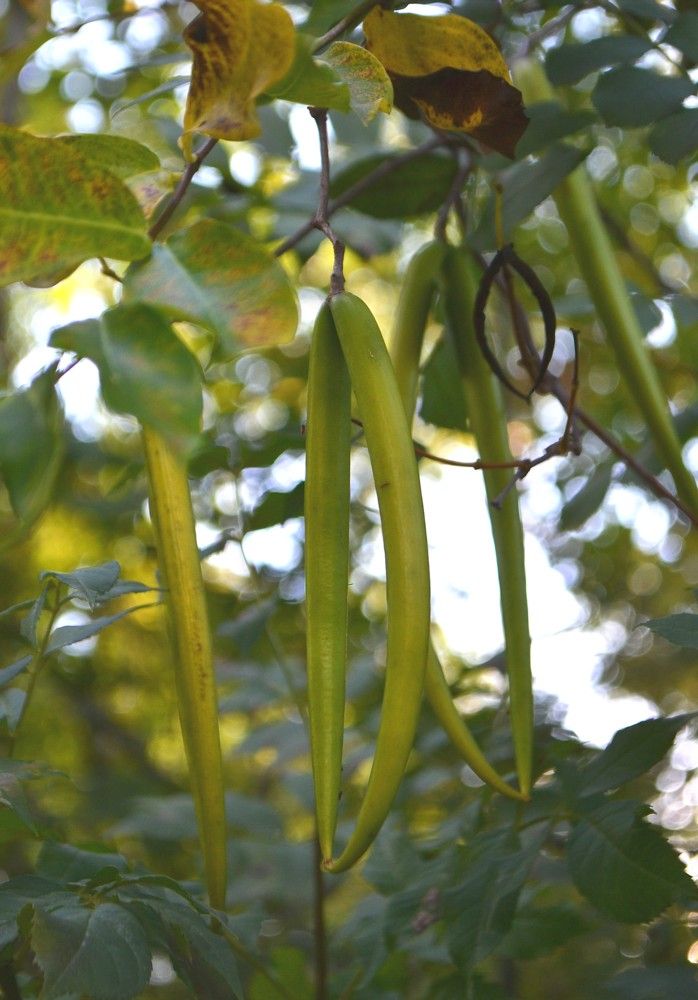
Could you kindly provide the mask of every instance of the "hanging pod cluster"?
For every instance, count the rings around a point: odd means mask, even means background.
[[[398,309],[392,362],[377,324],[366,305],[353,294],[335,294],[320,310],[313,333],[308,380],[305,514],[308,699],[318,836],[326,870],[341,873],[355,863],[370,846],[390,810],[412,749],[424,690],[439,721],[468,765],[493,789],[514,799],[527,799],[531,785],[532,701],[522,535],[515,498],[493,519],[510,677],[513,726],[520,790],[510,787],[483,755],[455,707],[430,637],[430,590],[427,545],[418,469],[410,429],[416,401],[420,354],[430,306],[439,286],[444,290],[450,334],[462,341],[462,354],[477,353],[472,369],[463,372],[463,382],[486,380],[476,432],[481,449],[494,448],[496,458],[506,450],[506,427],[495,380],[477,351],[472,326],[472,299],[465,315],[459,295],[474,295],[471,285],[460,290],[460,264],[444,246],[435,242],[417,254],[408,268]],[[387,653],[383,704],[372,767],[354,831],[338,858],[332,859],[341,783],[347,649],[347,595],[349,568],[349,478],[352,389],[363,426],[379,504],[386,560],[387,594]],[[487,492],[501,489],[499,482],[492,481]]]

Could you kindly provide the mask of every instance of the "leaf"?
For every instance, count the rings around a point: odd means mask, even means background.
[[[0,686],[5,686],[26,670],[32,661],[33,657],[31,655],[27,655],[7,667],[0,669]]]
[[[642,923],[653,919],[681,895],[687,893],[695,894],[695,888],[673,849],[664,839],[659,829],[646,823],[641,817],[651,811],[646,805],[628,800],[608,802],[587,814],[573,826],[567,846],[567,861],[571,876],[579,891],[603,913],[621,922]]]
[[[654,0],[617,0],[617,4],[620,9],[625,12],[640,18],[652,21],[657,20],[664,23],[670,23],[676,18],[676,11],[662,3],[659,3]]]
[[[118,115],[129,108],[143,104],[149,100],[156,98],[166,93],[170,93],[179,87],[190,83],[190,76],[179,75],[171,78],[154,88],[143,93],[132,99],[124,101],[115,101],[111,108],[110,115],[112,120]],[[181,55],[178,55],[178,61],[181,61]]]
[[[323,58],[348,87],[351,107],[364,124],[368,124],[380,112],[387,114],[391,112],[393,104],[393,87],[385,68],[375,56],[363,47],[347,42],[338,41],[332,44],[326,52]]]
[[[120,905],[105,903],[93,907],[82,905],[77,896],[73,900],[49,910],[44,901],[34,903],[34,918],[31,941],[36,960],[44,975],[42,997],[46,1000],[58,1000],[69,994],[87,995],[94,1000],[123,1000],[137,995],[148,984],[151,967],[151,955],[144,931],[136,917]]]
[[[266,91],[269,97],[307,105],[343,111],[350,111],[351,101],[349,87],[332,66],[315,58],[313,54],[314,39],[310,36],[298,33],[295,40],[295,50],[293,62],[285,75]]]
[[[587,110],[569,111],[555,101],[547,101],[528,106],[526,110],[529,120],[528,128],[516,147],[517,160],[542,150],[554,142],[588,127],[597,120],[594,113]]]
[[[350,203],[352,208],[378,219],[409,218],[429,213],[437,209],[442,203],[452,185],[457,167],[453,158],[434,154],[410,161],[400,165],[371,184],[370,188],[353,198]],[[332,197],[338,197],[381,165],[399,161],[399,153],[377,153],[352,163],[334,177],[331,186]]]
[[[10,809],[20,822],[34,835],[38,834],[21,782],[15,774],[0,773],[0,806]]]
[[[0,692],[0,736],[14,736],[17,726],[21,718],[26,698],[26,692],[17,688],[6,688]]]
[[[694,965],[687,963],[683,965],[652,965],[625,969],[611,978],[604,985],[610,996],[623,1000],[679,1000],[698,1000],[698,976]]]
[[[563,44],[550,49],[546,52],[545,65],[546,73],[551,82],[556,85],[575,84],[594,71],[611,66],[633,62],[651,48],[651,42],[647,38],[629,35],[608,35],[580,44]]]
[[[245,657],[249,656],[257,643],[266,633],[268,622],[278,607],[278,602],[275,596],[255,603],[242,609],[233,618],[226,621],[219,627],[218,634],[234,644],[237,651]]]
[[[662,40],[662,44],[669,44],[680,50],[691,62],[698,62],[698,12],[687,10],[680,13],[671,25]]]
[[[468,429],[467,410],[463,386],[452,338],[443,336],[430,356],[423,372],[420,416],[423,420],[436,426],[464,431]]]
[[[506,169],[498,176],[503,188],[502,209],[505,234],[509,239],[516,225],[523,220],[546,198],[551,195],[563,179],[583,161],[586,155],[584,151],[562,143],[553,145],[534,163],[522,162]],[[474,248],[481,250],[494,250],[497,246],[494,221],[494,195],[489,198],[472,241]]]
[[[570,904],[544,907],[532,906],[523,907],[516,916],[511,929],[501,946],[502,954],[514,959],[530,960],[549,953],[566,943],[573,938],[587,932],[590,928],[589,922]]]
[[[384,65],[393,83],[396,106],[411,118],[423,118],[437,128],[466,132],[506,156],[513,157],[515,147],[527,125],[520,92],[511,85],[508,68],[494,41],[484,29],[466,18],[451,14],[427,18],[411,14],[395,14],[376,5],[363,22],[367,47]]]
[[[106,868],[120,872],[126,872],[128,868],[126,861],[120,854],[95,851],[81,849],[73,845],[47,841],[43,845],[36,863],[36,874],[60,884],[90,880]]]
[[[65,573],[53,571],[45,571],[40,574],[40,580],[51,578],[55,579],[64,584],[69,588],[67,596],[71,599],[77,597],[87,602],[93,609],[115,585],[119,577],[121,569],[118,562],[111,560],[99,565],[79,568],[69,573]]]
[[[184,40],[193,52],[192,77],[184,114],[184,136],[185,154],[190,149],[190,132],[200,132],[216,138],[238,140],[254,138],[261,132],[254,105],[255,98],[284,76],[292,64],[294,53],[294,25],[288,13],[279,3],[262,4],[254,0],[200,0],[197,5],[202,12],[184,30]]]
[[[201,382],[203,377],[197,360],[176,334],[161,311],[150,305],[138,302],[121,304],[105,312],[100,320],[79,321],[61,328],[52,334],[51,341],[53,345],[93,360],[99,368],[102,392],[106,405],[117,412],[130,413],[142,423],[159,431],[179,448],[187,449],[192,447],[198,435],[202,409]]]
[[[246,532],[267,528],[273,525],[280,524],[291,518],[302,517],[304,512],[304,485],[302,481],[289,491],[282,492],[272,491],[267,492],[263,500],[254,510],[245,523]]]
[[[28,388],[0,398],[0,471],[9,495],[13,510],[24,526],[30,526],[49,504],[62,463],[64,453],[63,416],[55,388],[55,378],[52,370],[39,375]]]
[[[689,649],[698,649],[698,614],[692,613],[677,613],[662,618],[648,620],[641,624],[656,634],[678,646]]]
[[[644,774],[662,760],[671,747],[678,732],[695,718],[695,712],[666,718],[648,719],[618,731],[606,748],[578,773],[579,787],[585,796],[615,789]]]
[[[74,267],[87,259],[98,255],[125,260],[137,259],[146,255],[150,248],[145,219],[136,200],[125,185],[110,172],[59,139],[39,138],[0,124],[0,285],[55,273],[57,269]]]
[[[296,297],[288,277],[281,266],[258,241],[227,224],[211,220],[204,220],[171,236],[164,246],[156,246],[151,257],[141,265],[126,272],[125,301],[139,300],[159,306],[173,318],[190,320],[207,328],[218,335],[222,357],[227,359],[238,353],[241,348],[266,346],[287,341],[294,336],[298,319]]]
[[[20,634],[34,650],[38,648],[38,641],[37,630],[40,618],[45,608],[48,592],[48,585],[43,586],[38,597],[32,604],[27,614],[20,622]]]
[[[668,116],[654,126],[650,132],[648,139],[650,148],[660,158],[673,165],[677,164],[680,160],[693,154],[698,148],[698,108],[684,108],[676,113]]]
[[[131,607],[112,615],[99,618],[80,625],[59,626],[52,631],[44,652],[47,655],[73,644],[93,637],[115,622],[136,611],[141,610],[141,607]]]
[[[601,75],[592,94],[592,102],[607,125],[641,126],[650,124],[680,110],[683,101],[694,92],[695,85],[688,79],[660,75],[649,70],[635,67],[623,67],[606,72]]]
[[[563,506],[561,510],[558,526],[560,531],[569,531],[577,529],[582,525],[599,509],[605,498],[611,483],[615,464],[615,460],[608,460],[596,466],[586,482]]]
[[[138,174],[158,170],[161,162],[152,150],[132,139],[122,136],[106,134],[79,134],[56,137],[56,142],[61,143],[71,150],[75,150],[86,159],[107,170],[122,179],[130,178]]]

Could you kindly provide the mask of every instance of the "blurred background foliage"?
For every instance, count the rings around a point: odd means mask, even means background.
[[[302,497],[304,397],[309,330],[329,279],[329,249],[312,233],[282,258],[299,289],[302,323],[291,345],[242,354],[235,362],[207,369],[206,446],[192,463],[195,502],[215,636],[230,825],[231,899],[248,920],[248,936],[297,997],[312,996],[312,963],[317,961],[317,883],[313,876],[312,793],[305,726]],[[575,598],[562,626],[556,619],[557,596],[534,624],[534,665],[539,664],[540,770],[584,752],[567,725],[585,741],[606,743],[615,727],[661,712],[690,711],[698,702],[696,650],[678,648],[638,626],[647,619],[696,608],[698,548],[680,514],[653,496],[589,433],[583,433],[581,456],[556,459],[535,470],[521,485],[534,603],[545,608],[550,584]],[[158,608],[127,617],[99,636],[62,652],[43,673],[17,750],[20,758],[43,760],[70,777],[34,783],[31,796],[44,830],[75,843],[105,842],[148,868],[186,880],[199,876],[193,809],[188,797],[162,611]],[[181,32],[197,10],[192,4],[53,0],[0,0],[0,119],[39,134],[112,131],[150,146],[162,167],[131,182],[147,211],[172,189],[183,164],[176,144],[190,63]],[[465,997],[465,985],[436,930],[435,894],[455,876],[457,844],[510,805],[488,801],[425,710],[416,751],[392,821],[362,871],[324,881],[333,997]],[[698,238],[694,155],[667,162],[650,150],[647,129],[606,124],[591,100],[597,70],[561,90],[568,109],[584,113],[568,142],[581,151],[677,422],[689,467],[698,470],[698,287],[693,269]],[[137,423],[105,411],[87,361],[60,382],[67,418],[53,445],[64,452],[50,506],[27,532],[18,533],[7,497],[0,497],[0,606],[36,595],[38,573],[116,559],[126,578],[156,583],[156,570]],[[526,885],[523,914],[469,980],[476,997],[548,1000],[608,995],[634,998],[698,996],[690,962],[698,963],[690,922],[672,912],[647,927],[617,925],[584,901],[564,874],[552,835]],[[262,135],[253,142],[218,144],[179,208],[174,226],[212,215],[273,244],[313,216],[317,193],[317,150],[302,107],[275,102],[261,108]],[[580,403],[658,473],[640,415],[623,386],[570,253],[568,237],[549,196],[535,201],[535,181],[522,185],[515,237],[518,252],[536,271],[554,299],[560,325],[582,330]],[[472,0],[452,7],[495,33],[508,59],[528,48],[552,66],[556,46],[622,34],[647,42],[636,62],[664,73],[669,59],[696,78],[696,45],[657,45],[678,14],[698,19],[689,2],[550,3]],[[435,156],[336,216],[336,229],[347,242],[347,286],[365,299],[387,332],[407,258],[431,233],[435,212],[453,180],[449,160]],[[380,705],[384,601],[375,505],[366,455],[358,449],[353,466],[351,633],[343,824],[349,830],[367,771]],[[115,301],[115,285],[92,261],[46,290],[16,285],[0,293],[0,379],[5,390],[24,385],[57,354],[46,345],[51,329],[98,312]],[[496,590],[489,581],[493,623],[481,640],[448,642],[455,625],[444,620],[441,642],[454,692],[500,768],[510,766],[501,653],[497,651]],[[698,742],[685,735],[665,764],[637,784],[688,861],[698,837]],[[366,126],[350,115],[332,113],[332,160],[337,194],[366,170],[363,161],[426,142],[429,130],[397,113]],[[479,473],[422,464],[428,495],[449,491],[448,528],[458,552],[482,551],[471,533],[483,524]],[[509,396],[510,435],[515,454],[537,454],[560,434],[565,416],[549,396],[527,405]],[[419,440],[434,453],[467,455],[468,434],[437,424],[442,373],[434,361],[425,371]],[[494,176],[518,167],[491,153],[466,188],[470,226],[487,250],[486,209]],[[297,22],[319,35],[351,5],[328,1],[287,5]],[[3,830],[3,868],[10,876],[27,869],[36,848],[10,827]],[[147,996],[187,996],[162,959]],[[18,649],[15,619],[0,618],[0,663],[13,662]],[[563,332],[552,370],[569,375],[571,344]],[[465,621],[477,596],[465,587],[456,595]],[[268,984],[252,973],[249,996],[270,997]],[[209,342],[192,326],[189,340],[205,359]],[[601,700],[618,725],[594,726]],[[570,14],[549,37],[542,28],[566,11]],[[428,339],[433,346],[439,330],[437,309]],[[64,623],[85,620],[78,607]],[[514,348],[504,359],[515,374]]]

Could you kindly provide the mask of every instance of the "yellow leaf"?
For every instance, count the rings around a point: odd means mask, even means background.
[[[396,14],[375,6],[363,22],[368,48],[384,65],[389,72],[403,76],[424,76],[447,67],[460,70],[475,71],[486,70],[510,83],[511,78],[505,62],[496,44],[486,31],[468,19],[457,15],[429,17],[412,14]]]
[[[390,114],[393,104],[393,87],[387,72],[380,60],[360,46],[347,42],[340,41],[332,44],[323,57],[349,89],[351,107],[366,125],[380,112]]]
[[[197,5],[202,13],[185,29],[184,38],[193,53],[192,79],[185,109],[183,147],[188,151],[191,132],[200,132],[216,138],[238,140],[254,138],[259,134],[260,128],[255,108],[255,99],[270,85],[284,76],[291,64],[294,53],[294,25],[287,11],[278,3],[263,4],[253,0],[198,0]]]

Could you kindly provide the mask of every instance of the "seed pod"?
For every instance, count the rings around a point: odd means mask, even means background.
[[[520,792],[527,798],[530,792],[532,775],[533,724],[533,701],[523,537],[516,493],[509,494],[500,509],[493,509],[492,502],[509,484],[511,472],[505,469],[483,469],[497,562],[510,697],[512,728]],[[462,376],[469,405],[470,426],[483,462],[498,463],[510,461],[506,418],[498,385],[478,347],[473,321],[473,311],[478,282],[473,263],[462,249],[450,248],[444,260],[444,301],[448,331],[456,340],[456,354],[461,359]]]
[[[224,792],[218,718],[218,708],[206,603],[195,533],[195,526],[185,464],[157,432],[144,426],[142,433],[149,481],[151,514],[154,526],[160,566],[166,589],[169,623],[175,649],[174,666],[175,682],[182,733],[192,787],[202,848],[209,900],[212,907],[222,909],[225,905],[227,874]]]
[[[372,768],[354,832],[339,858],[325,865],[331,872],[342,872],[354,864],[369,847],[384,822],[396,794],[411,751],[421,707],[430,625],[430,591],[426,534],[417,465],[403,407],[389,356],[379,329],[368,307],[355,296],[344,292],[331,299],[331,311],[349,372],[363,426],[379,503],[386,560],[387,594],[387,655],[382,712]]]
[[[318,314],[313,333],[309,364],[306,436],[305,532],[308,704],[318,837],[323,859],[331,858],[340,791],[344,719],[347,630],[347,597],[349,566],[349,517],[351,422],[351,390],[348,370],[342,353],[329,306],[325,303]]]

